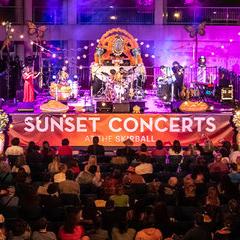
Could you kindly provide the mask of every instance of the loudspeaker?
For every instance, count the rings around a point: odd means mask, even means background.
[[[130,102],[130,112],[133,112],[133,108],[136,106],[140,107],[140,112],[143,113],[144,113],[145,107],[145,103],[147,102],[143,101],[134,101]]]
[[[34,103],[30,102],[19,102],[17,106],[17,111],[20,112],[34,112]]]
[[[130,113],[130,104],[128,103],[113,103],[113,112],[116,113]]]
[[[106,102],[100,101],[96,103],[96,112],[101,113],[107,113],[112,112],[113,107],[113,103],[111,102]]]

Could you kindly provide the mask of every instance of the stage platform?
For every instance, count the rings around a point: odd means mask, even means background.
[[[34,141],[39,145],[45,140],[49,141],[52,146],[60,146],[62,138],[69,138],[71,146],[88,146],[92,141],[92,136],[99,136],[101,143],[106,146],[123,146],[122,142],[128,138],[132,139],[135,146],[139,146],[143,142],[150,146],[154,146],[157,139],[161,139],[165,145],[169,145],[176,139],[180,140],[182,145],[186,146],[191,143],[203,143],[208,137],[212,140],[214,144],[218,145],[224,140],[232,141],[234,134],[234,129],[232,123],[232,110],[231,106],[220,103],[212,102],[213,111],[204,113],[186,113],[172,112],[171,106],[163,103],[156,97],[152,96],[148,96],[144,99],[146,106],[145,112],[141,114],[123,113],[98,113],[94,112],[76,113],[70,110],[67,114],[51,113],[42,113],[39,108],[41,104],[48,100],[45,96],[41,96],[32,106],[32,111],[26,112],[18,112],[19,104],[7,103],[3,108],[11,117],[12,125],[8,132],[9,138],[20,137],[22,144],[26,145],[30,141]],[[80,105],[89,106],[96,103],[87,97],[84,97],[74,102],[69,102],[69,105]]]

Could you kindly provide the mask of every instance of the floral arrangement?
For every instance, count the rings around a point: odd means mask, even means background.
[[[1,132],[5,131],[7,127],[9,122],[9,118],[7,114],[5,112],[1,112],[0,115],[0,132]]]
[[[240,109],[236,109],[238,110],[235,110],[233,117],[233,122],[236,128],[240,128]]]

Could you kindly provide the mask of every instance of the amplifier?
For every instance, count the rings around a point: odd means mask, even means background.
[[[101,113],[107,113],[112,112],[113,107],[113,103],[112,102],[108,102],[100,101],[96,103],[96,112]]]
[[[233,100],[234,98],[233,85],[229,85],[228,87],[222,87],[221,90],[221,101],[229,100]]]
[[[130,113],[130,104],[128,103],[113,103],[113,112],[116,113]]]

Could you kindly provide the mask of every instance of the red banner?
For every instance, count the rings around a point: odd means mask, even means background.
[[[60,145],[63,138],[69,138],[71,146],[88,146],[92,141],[92,136],[99,136],[101,144],[108,146],[121,146],[123,141],[129,138],[133,140],[135,146],[139,145],[143,142],[150,146],[154,146],[157,139],[161,139],[164,143],[171,143],[176,139],[180,140],[182,144],[186,146],[191,143],[202,142],[207,138],[211,139],[213,143],[218,145],[223,140],[227,140],[232,141],[233,135],[233,128],[231,124],[231,114],[221,114],[206,113],[202,114],[60,114],[12,114],[13,127],[9,129],[9,135],[10,139],[14,137],[20,137],[22,145],[26,145],[29,141],[34,141],[39,145],[45,140],[49,141],[51,145],[56,146]]]

